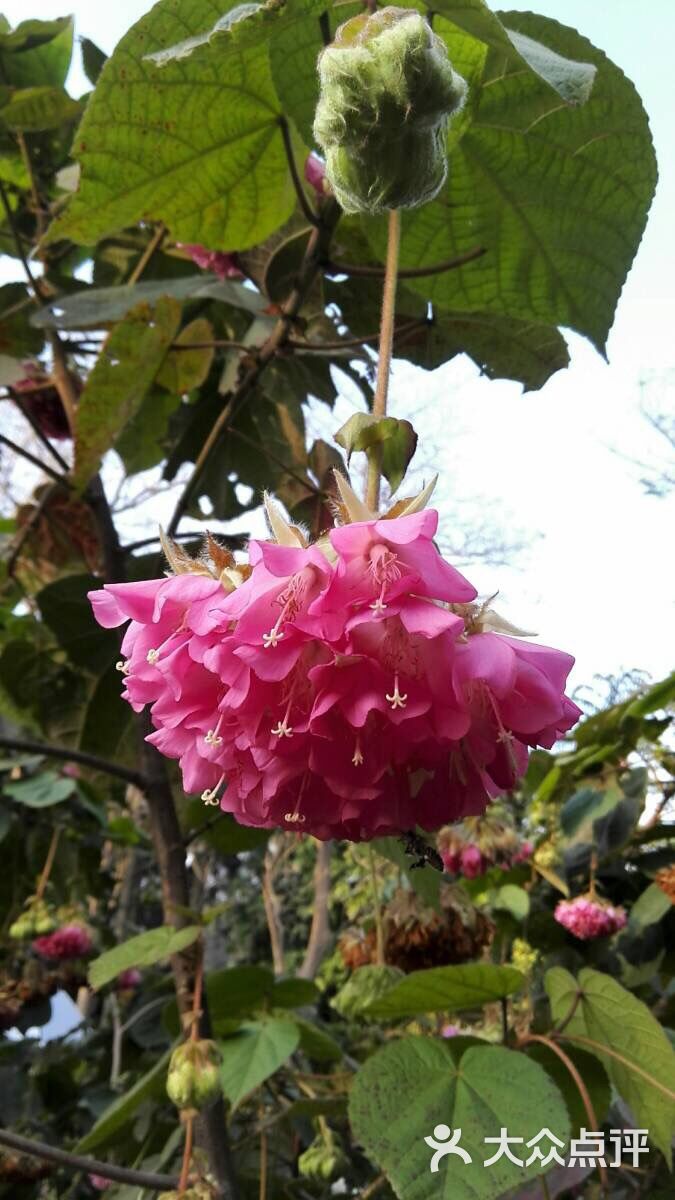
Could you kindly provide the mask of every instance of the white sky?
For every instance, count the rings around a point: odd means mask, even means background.
[[[648,392],[671,404],[675,382],[675,235],[675,166],[672,150],[672,47],[675,40],[675,4],[670,0],[648,0],[637,8],[633,0],[512,0],[511,9],[533,9],[576,27],[618,63],[638,87],[650,116],[660,164],[660,183],[647,232],[622,297],[608,347],[609,366],[579,337],[570,335],[572,366],[554,377],[542,391],[523,396],[517,385],[484,381],[464,358],[429,375],[400,364],[394,374],[392,412],[407,416],[414,396],[417,431],[428,434],[423,460],[442,472],[439,505],[443,519],[444,497],[468,495],[507,527],[532,532],[533,542],[516,569],[479,568],[469,572],[482,592],[500,591],[499,606],[504,615],[578,657],[572,684],[586,683],[596,674],[618,673],[622,668],[642,668],[659,678],[672,667],[672,558],[674,501],[645,497],[639,482],[640,470],[628,460],[654,461],[664,450],[639,413],[641,379],[650,378]],[[50,18],[74,11],[78,33],[89,36],[108,52],[127,28],[151,6],[143,0],[119,0],[112,6],[85,0],[6,0],[0,7],[13,24],[28,17]],[[74,92],[84,89],[78,72],[72,79]],[[418,411],[422,388],[427,404],[425,413]],[[337,416],[343,419],[349,411],[346,399]]]

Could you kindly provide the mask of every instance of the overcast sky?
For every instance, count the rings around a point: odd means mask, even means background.
[[[675,41],[675,6],[671,0],[651,0],[639,6],[629,0],[536,0],[511,4],[512,9],[535,10],[578,28],[609,55],[637,85],[650,116],[660,167],[660,183],[647,231],[619,305],[605,363],[582,338],[570,334],[571,368],[556,375],[541,391],[524,396],[517,385],[484,381],[465,358],[427,375],[403,364],[395,370],[392,403],[394,415],[410,415],[410,397],[416,396],[416,425],[428,437],[423,458],[443,473],[438,505],[446,519],[446,540],[453,540],[450,518],[456,497],[465,495],[509,529],[532,535],[531,546],[515,570],[482,566],[470,573],[481,592],[500,592],[499,609],[516,623],[539,632],[543,640],[576,654],[575,685],[626,668],[642,668],[659,678],[672,667],[673,522],[675,499],[660,500],[644,495],[636,459],[648,462],[662,457],[664,449],[640,414],[640,399],[672,406],[675,383],[675,238],[672,231],[675,208],[672,96],[672,48]],[[13,24],[26,17],[47,18],[74,11],[78,33],[89,36],[109,53],[126,29],[150,7],[144,0],[118,0],[112,5],[86,0],[5,0],[1,7]],[[84,89],[81,73],[74,72],[71,83],[74,92]],[[338,406],[341,420],[350,412],[347,398]],[[418,411],[422,388],[426,407]]]

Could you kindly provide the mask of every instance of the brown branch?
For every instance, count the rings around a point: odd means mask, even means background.
[[[262,893],[270,940],[275,975],[283,975],[285,968],[283,926],[281,919],[281,907],[279,898],[274,889],[274,875],[279,855],[279,850],[274,848],[272,841],[270,847],[265,854],[262,881]]]
[[[65,747],[40,742],[35,740],[0,735],[0,747],[9,749],[80,764],[100,772],[118,778],[143,790],[145,782],[142,773],[103,759],[91,754]]]
[[[311,343],[289,338],[286,344],[293,349],[306,352],[324,353],[368,345],[379,341],[380,335],[379,331],[360,337],[353,337],[324,342]],[[426,328],[433,323],[426,317],[405,322],[394,329],[394,341],[400,338],[404,338],[413,332]]]
[[[187,510],[213,451],[219,443],[227,427],[257,384],[263,371],[285,344],[303,303],[319,271],[341,211],[336,202],[327,202],[323,210],[321,224],[313,229],[309,237],[303,260],[293,287],[271,334],[256,355],[255,363],[250,367],[217,418],[198,456],[192,473],[177,504],[168,528],[169,535],[173,536]]]
[[[314,887],[310,933],[303,961],[297,973],[299,977],[313,980],[331,944],[331,935],[329,922],[330,868],[332,846],[331,842],[318,842],[314,876]]]
[[[279,119],[279,123],[286,155],[292,180],[301,209],[307,221],[314,227],[318,227],[319,219],[310,204],[298,171],[293,150],[289,125],[286,117],[282,115]]]
[[[161,222],[158,228],[146,247],[139,260],[129,277],[127,281],[128,286],[134,285],[140,278],[156,252],[160,247],[167,232],[166,226]]]
[[[0,1128],[0,1144],[33,1157],[78,1171],[96,1174],[115,1182],[124,1183],[159,1192],[176,1188],[178,1180],[170,1176],[130,1169],[71,1153],[45,1143],[24,1137]]]
[[[488,251],[483,247],[476,247],[461,255],[434,265],[415,268],[403,268],[399,270],[398,275],[399,279],[414,279],[441,274],[460,267],[483,256]],[[344,274],[356,277],[371,277],[384,278],[386,268],[382,266],[346,263],[333,260],[325,260],[322,265],[328,274]]]

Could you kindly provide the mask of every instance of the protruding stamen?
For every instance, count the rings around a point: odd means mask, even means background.
[[[276,646],[280,640],[284,637],[283,631],[280,631],[279,626],[281,621],[281,617],[279,620],[269,633],[262,635],[263,644],[265,649]]]
[[[304,824],[306,821],[306,817],[296,811],[290,813],[286,813],[284,816],[284,820],[289,823],[293,824],[297,823]]]
[[[146,661],[151,665],[156,665],[160,657],[160,653],[159,649],[153,649],[148,650],[146,657]]]
[[[129,674],[131,669],[128,662],[124,660],[119,660],[115,665],[115,669],[119,672],[125,676]]]
[[[223,773],[214,788],[205,790],[201,795],[201,798],[204,804],[208,806],[219,806],[220,802],[218,795],[219,792],[225,779],[225,775]]]
[[[219,716],[215,729],[209,729],[205,735],[204,740],[207,745],[216,747],[222,745],[223,739],[219,734],[223,719],[223,715],[222,712]]]
[[[361,747],[360,737],[357,737],[353,756],[351,761],[354,766],[358,766],[364,763],[364,758]]]
[[[369,605],[370,609],[377,613],[381,613],[385,611],[388,605],[384,601],[385,585],[383,585],[379,596],[375,602]]]
[[[293,736],[293,729],[287,725],[285,717],[284,720],[278,722],[277,726],[270,730],[271,734],[280,738],[287,737],[289,738]]]
[[[408,697],[407,694],[401,694],[399,690],[399,678],[397,672],[395,676],[394,692],[391,694],[386,694],[385,698],[393,710],[400,708],[403,709],[406,707]]]

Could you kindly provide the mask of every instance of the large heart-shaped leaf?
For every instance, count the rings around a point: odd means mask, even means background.
[[[125,35],[104,67],[75,141],[75,153],[82,166],[81,188],[49,232],[51,240],[66,237],[85,244],[146,218],[164,221],[176,238],[216,249],[242,249],[264,239],[290,216],[295,200],[279,123],[281,110],[272,80],[265,43],[241,47],[234,38],[200,46],[187,59],[171,61],[160,67],[146,56],[213,28],[214,17],[234,8],[232,0],[224,0],[216,15],[212,0],[194,0],[191,4],[177,6],[173,0],[161,0]]]
[[[671,1163],[671,1141],[675,1128],[675,1053],[663,1029],[646,1005],[609,976],[589,968],[582,969],[577,980],[564,968],[554,967],[546,973],[545,982],[554,1019],[557,1023],[565,1022],[563,1035],[582,1048],[598,1054],[615,1088],[632,1110],[639,1125],[649,1130],[649,1136]]]
[[[480,245],[486,253],[458,270],[406,282],[440,309],[451,312],[493,312],[517,320],[573,327],[603,350],[620,291],[642,235],[656,180],[655,160],[646,115],[634,86],[603,54],[573,30],[533,14],[510,13],[504,16],[516,30],[546,42],[562,53],[594,62],[599,70],[589,101],[576,109],[561,104],[539,78],[489,54],[480,82],[473,82],[467,114],[452,141],[448,183],[435,202],[404,215],[401,265],[413,268],[452,258]],[[467,38],[441,19],[434,26],[448,45],[451,57],[457,41],[463,54]],[[382,258],[387,230],[380,220],[368,223],[369,237]]]
[[[532,1153],[526,1144],[544,1129],[566,1145],[570,1132],[569,1117],[562,1096],[542,1068],[522,1054],[496,1046],[452,1044],[435,1039],[414,1037],[394,1042],[370,1057],[358,1073],[350,1094],[349,1113],[354,1134],[387,1176],[400,1200],[491,1200],[542,1171],[541,1161],[520,1167],[503,1156],[491,1166],[484,1165],[497,1148],[484,1139],[497,1137],[502,1127],[523,1142],[511,1147],[516,1157],[526,1162]],[[432,1173],[433,1149],[426,1144],[425,1137],[449,1140],[450,1131],[459,1131],[459,1144],[473,1161],[467,1162],[454,1155],[445,1157]]]

